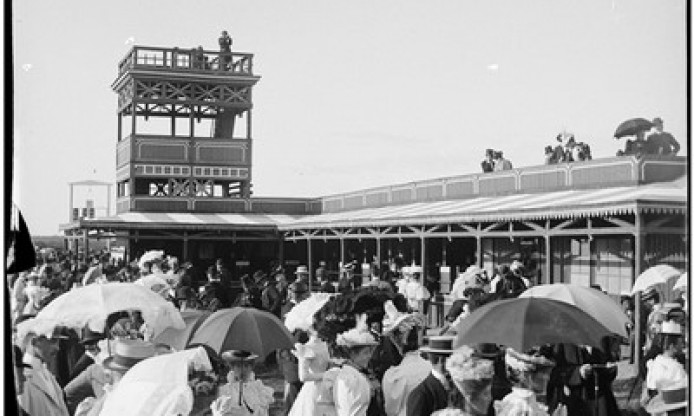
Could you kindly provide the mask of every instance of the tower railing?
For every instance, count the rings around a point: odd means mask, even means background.
[[[189,49],[134,46],[126,56],[119,63],[119,76],[130,70],[138,69],[171,70],[185,72],[220,74],[221,73],[237,75],[253,75],[252,66],[253,54],[232,52],[226,53],[215,51],[209,51],[193,48]]]

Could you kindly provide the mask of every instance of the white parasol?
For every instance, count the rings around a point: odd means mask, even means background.
[[[50,336],[56,326],[64,326],[75,329],[81,329],[87,324],[92,331],[103,332],[107,318],[111,313],[126,310],[138,310],[142,312],[142,317],[155,336],[166,328],[171,327],[178,329],[185,329],[185,324],[179,311],[170,303],[157,294],[143,286],[132,283],[113,282],[104,284],[93,284],[73,289],[57,297],[39,312],[35,318],[21,322],[17,327],[19,339],[23,339],[29,331],[42,335]]]
[[[319,292],[317,293],[312,293],[310,297],[298,303],[286,314],[284,322],[285,325],[290,332],[293,332],[298,329],[306,331],[313,325],[313,315],[328,302],[332,295],[333,294]]]
[[[155,261],[159,261],[163,260],[164,254],[164,250],[151,250],[146,252],[142,255],[138,261],[138,265],[140,269],[144,269],[144,263],[148,261],[150,262]]]
[[[163,295],[172,287],[169,284],[166,279],[166,275],[159,273],[155,274],[151,274],[138,279],[134,283],[145,287],[158,294]]]
[[[634,294],[640,291],[644,291],[649,288],[661,284],[666,284],[668,280],[681,275],[681,272],[677,269],[671,266],[663,264],[661,264],[649,268],[642,273],[637,277],[631,293]]]
[[[140,416],[165,416],[177,414],[188,415],[193,410],[194,398],[193,393],[188,384],[189,368],[198,371],[208,371],[212,369],[208,355],[203,347],[196,348],[157,356],[143,360],[131,368],[123,377],[115,388],[106,398],[100,416],[119,416],[123,415]]]
[[[688,273],[684,272],[678,279],[674,285],[672,290],[687,290],[688,286]]]

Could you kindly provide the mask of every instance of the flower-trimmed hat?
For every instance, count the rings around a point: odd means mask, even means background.
[[[383,329],[384,333],[389,333],[399,328],[406,332],[415,327],[423,327],[426,323],[424,316],[418,313],[404,313],[397,310],[392,300],[387,300],[384,305],[385,315],[383,321]]]
[[[337,345],[349,348],[363,346],[373,346],[378,345],[378,342],[372,333],[362,330],[355,328],[349,330],[337,335],[336,340]]]
[[[491,379],[494,374],[494,362],[488,359],[482,358],[477,355],[474,349],[467,345],[463,345],[454,351],[446,362],[446,368],[454,382],[461,382],[467,380],[480,380]]]

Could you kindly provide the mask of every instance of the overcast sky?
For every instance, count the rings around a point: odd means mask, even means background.
[[[58,234],[58,225],[69,219],[68,182],[89,179],[115,182],[116,113],[117,97],[110,87],[117,74],[117,64],[133,45],[216,49],[220,30],[228,30],[233,39],[233,51],[254,53],[254,72],[262,77],[253,92],[253,187],[255,196],[313,197],[397,183],[477,172],[485,148],[501,149],[516,167],[543,164],[543,146],[554,143],[556,134],[566,129],[590,144],[595,158],[614,156],[624,143],[612,138],[616,126],[628,117],[661,117],[687,153],[685,0],[437,0],[350,0],[104,1],[82,0],[14,0],[12,18],[14,85],[15,201],[22,210],[33,235]]]

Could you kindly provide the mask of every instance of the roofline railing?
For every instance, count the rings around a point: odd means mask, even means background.
[[[140,46],[134,46],[118,64],[118,77],[130,70],[137,69],[163,69],[184,72],[205,72],[214,74],[253,75],[253,54],[236,52],[224,53],[218,51],[200,50],[196,48],[171,48]]]

